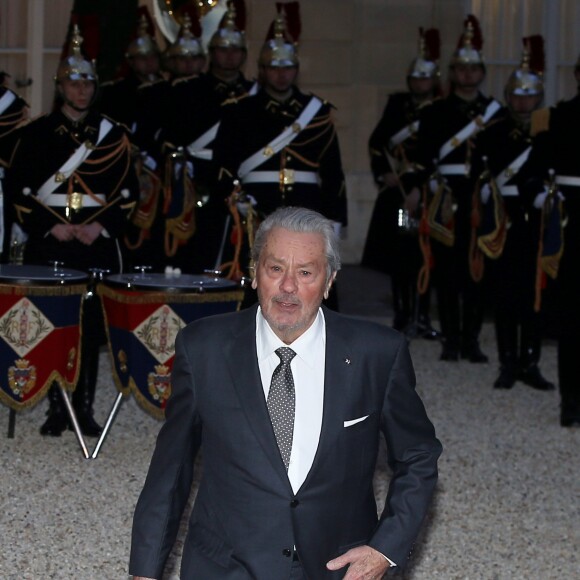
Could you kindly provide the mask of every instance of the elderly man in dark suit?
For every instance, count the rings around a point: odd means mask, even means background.
[[[173,371],[173,390],[143,491],[137,504],[133,527],[130,573],[140,577],[159,578],[178,531],[180,518],[191,489],[194,461],[199,449],[203,447],[203,471],[184,546],[181,571],[182,579],[261,579],[381,578],[390,566],[405,567],[437,481],[437,460],[442,449],[415,388],[415,379],[405,337],[390,328],[340,315],[320,305],[341,266],[331,221],[308,209],[287,207],[273,213],[260,225],[253,249],[258,306],[229,315],[204,318],[186,327],[178,336]],[[389,464],[393,472],[385,507],[378,518],[372,483],[381,431],[386,439]]]

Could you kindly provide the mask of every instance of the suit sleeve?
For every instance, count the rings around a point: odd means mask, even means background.
[[[438,477],[437,462],[443,448],[435,436],[434,427],[428,418],[421,400],[415,389],[415,376],[406,341],[402,338],[390,375],[382,410],[381,429],[385,437],[388,451],[388,463],[393,472],[383,512],[369,545],[382,553],[402,568],[407,563],[428,508]]]
[[[165,564],[177,536],[180,520],[191,490],[194,462],[201,442],[201,428],[191,362],[188,356],[183,331],[176,338],[175,349],[176,353],[172,374],[172,392],[166,408],[166,420],[159,433],[155,449],[144,486],[136,506],[133,523],[132,539],[129,574],[161,579]]]

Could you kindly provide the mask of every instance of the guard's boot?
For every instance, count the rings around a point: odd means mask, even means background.
[[[493,387],[496,389],[511,389],[515,383],[517,378],[517,366],[514,364],[506,364],[500,366],[500,372],[498,377],[495,381]]]
[[[83,350],[79,380],[72,396],[72,403],[82,434],[89,437],[97,437],[101,434],[102,429],[93,418],[93,405],[96,387],[99,353],[98,346],[93,345],[91,349],[87,348]]]
[[[479,341],[475,339],[470,339],[462,342],[461,351],[461,358],[469,360],[469,362],[474,363],[487,363],[489,360],[487,356],[482,351],[479,344]]]
[[[451,339],[447,340],[443,340],[443,346],[442,351],[440,356],[440,360],[445,361],[449,361],[454,362],[459,360],[459,348],[456,340]]]
[[[430,311],[430,288],[423,295],[416,295],[415,300],[418,300],[418,309],[417,332],[419,336],[428,340],[437,340],[441,339],[441,333],[433,327],[429,313]]]
[[[515,383],[518,377],[518,367],[516,355],[517,349],[517,323],[506,313],[496,313],[495,322],[495,328],[496,340],[498,351],[498,356],[500,363],[500,373],[493,386],[496,389],[511,389]]]
[[[525,384],[535,389],[543,391],[550,391],[555,390],[555,385],[544,377],[541,373],[538,366],[538,362],[540,358],[541,346],[541,340],[534,335],[527,327],[522,326],[522,330],[519,379]]]
[[[40,429],[41,435],[48,436],[59,437],[67,427],[69,419],[61,393],[56,385],[54,383],[50,388],[48,392],[49,408],[47,412],[48,417]]]
[[[408,325],[410,320],[410,307],[408,294],[403,286],[394,274],[391,279],[392,297],[392,301],[394,313],[393,323],[392,327],[396,330],[403,332]]]
[[[487,363],[489,359],[481,350],[479,342],[479,335],[481,330],[483,318],[483,311],[481,305],[477,304],[467,304],[464,300],[463,309],[463,327],[461,347],[461,358],[469,360],[472,363]]]

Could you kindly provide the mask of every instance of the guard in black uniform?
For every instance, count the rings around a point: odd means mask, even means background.
[[[127,261],[131,268],[146,266],[156,271],[163,271],[168,263],[181,266],[183,271],[191,271],[183,248],[179,252],[179,257],[175,255],[179,246],[185,244],[190,234],[191,207],[166,219],[167,205],[174,207],[181,194],[172,187],[174,172],[179,172],[179,181],[183,172],[188,172],[185,178],[189,180],[193,174],[191,165],[166,163],[162,145],[164,128],[170,126],[177,107],[187,110],[191,109],[191,103],[176,103],[175,92],[180,85],[198,77],[206,62],[206,57],[200,39],[192,30],[193,23],[198,35],[202,33],[198,21],[192,21],[189,12],[181,14],[181,25],[176,38],[167,49],[164,56],[171,72],[171,78],[143,84],[138,89],[139,112],[136,119],[133,141],[139,149],[139,156],[136,160],[136,167],[141,185],[141,198],[125,240],[127,251]],[[167,240],[166,224],[171,224],[171,229],[172,244]],[[166,246],[173,246],[173,251],[168,251]],[[180,256],[184,258],[183,263],[178,263]]]
[[[368,141],[372,173],[379,192],[372,215],[362,259],[362,265],[390,274],[394,313],[393,327],[398,330],[420,335],[426,338],[437,338],[439,333],[432,328],[429,315],[430,293],[428,288],[420,297],[415,312],[415,301],[417,297],[417,279],[422,260],[418,239],[419,212],[418,208],[420,193],[417,187],[407,192],[403,187],[400,176],[417,171],[416,163],[417,137],[420,111],[438,96],[440,73],[438,63],[440,43],[438,30],[431,29],[424,32],[421,28],[419,56],[411,63],[407,76],[408,91],[390,95],[382,116]]]
[[[580,93],[570,100],[565,101],[550,109],[536,112],[533,125],[541,125],[548,130],[540,132],[535,138],[533,148],[527,161],[521,171],[520,182],[522,189],[536,208],[548,209],[562,200],[567,222],[563,230],[563,248],[560,246],[561,257],[556,272],[555,288],[557,299],[559,333],[557,338],[559,387],[561,398],[561,426],[566,427],[580,427],[580,383],[578,379],[578,354],[580,350],[580,309],[578,301],[580,296],[580,270],[577,265],[580,252],[580,142]],[[550,171],[554,171],[557,193],[550,192]],[[574,71],[580,88],[580,57]],[[554,253],[553,258],[558,258],[559,253]]]
[[[526,46],[521,66],[511,74],[505,89],[506,108],[502,109],[500,117],[478,136],[473,171],[475,177],[483,176],[480,192],[483,210],[502,216],[495,227],[485,234],[490,243],[482,245],[490,259],[485,267],[489,277],[490,289],[494,299],[494,319],[500,367],[500,374],[493,386],[499,389],[510,389],[518,379],[538,390],[553,390],[555,386],[543,377],[538,366],[541,350],[541,335],[540,314],[534,311],[537,252],[539,237],[538,211],[530,212],[519,193],[517,186],[518,173],[531,152],[531,120],[533,111],[539,108],[543,99],[543,41],[541,35],[524,39]]]
[[[479,337],[483,319],[482,284],[473,280],[469,265],[469,248],[471,233],[471,207],[474,182],[470,174],[475,136],[485,127],[502,106],[498,102],[481,94],[478,89],[485,77],[485,67],[479,49],[482,43],[476,19],[471,15],[466,22],[466,29],[460,40],[459,47],[452,56],[450,66],[451,92],[446,98],[438,100],[424,110],[420,118],[418,163],[427,169],[420,174],[433,193],[439,188],[432,176],[437,172],[451,191],[453,199],[446,199],[442,206],[452,208],[455,212],[453,218],[445,217],[446,224],[451,224],[449,239],[432,239],[431,245],[434,261],[434,279],[444,344],[440,360],[456,361],[461,357],[475,363],[487,362],[489,358],[480,350]],[[414,176],[409,176],[409,181],[416,183]]]
[[[216,269],[225,259],[225,253],[230,245],[224,234],[227,228],[229,214],[224,195],[216,191],[216,179],[217,171],[214,165],[214,142],[222,116],[224,103],[256,91],[255,84],[245,78],[242,71],[247,55],[247,49],[243,21],[238,18],[231,5],[208,44],[209,62],[209,71],[199,76],[181,80],[173,86],[167,121],[161,131],[162,157],[165,168],[165,186],[167,191],[171,190],[177,215],[169,216],[165,226],[165,236],[169,243],[164,244],[168,263],[178,266],[184,271],[198,273],[208,269]],[[180,184],[175,182],[180,170],[186,169],[195,198],[188,208],[187,199],[179,198]]]
[[[135,132],[135,125],[141,106],[138,96],[138,88],[145,83],[154,83],[162,78],[160,74],[160,50],[152,35],[154,30],[144,13],[139,20],[136,38],[129,44],[125,57],[131,71],[123,78],[101,84],[98,105],[98,109],[103,114],[126,126],[130,131]]]
[[[302,93],[295,84],[299,66],[296,46],[286,34],[284,19],[280,14],[274,23],[274,38],[267,41],[260,52],[259,65],[261,87],[257,95],[240,99],[224,108],[224,115],[216,139],[215,152],[219,168],[219,183],[223,192],[231,192],[237,179],[241,182],[244,193],[252,198],[257,212],[267,215],[280,206],[302,206],[318,211],[337,224],[337,229],[347,224],[347,205],[345,184],[336,129],[332,117],[332,106],[315,96]]]
[[[14,195],[14,206],[20,225],[28,235],[24,255],[24,263],[46,265],[56,260],[66,267],[87,271],[94,268],[105,269],[113,273],[121,271],[122,265],[118,238],[123,232],[129,214],[134,207],[138,189],[130,158],[130,145],[125,129],[90,109],[98,82],[92,63],[83,59],[81,52],[82,39],[75,25],[72,39],[70,56],[60,63],[56,77],[56,89],[61,105],[55,112],[38,118],[21,129],[12,164],[7,176],[6,185]],[[72,397],[82,433],[89,436],[98,436],[102,430],[91,415],[97,377],[99,346],[105,342],[103,319],[100,301],[94,292],[83,300],[81,363],[78,383]],[[53,386],[49,392],[49,417],[40,430],[43,435],[59,436],[69,423],[60,393]]]
[[[5,80],[9,75],[4,72],[0,72],[0,262],[10,262],[11,232],[14,219],[12,201],[4,190],[3,183],[6,171],[10,165],[16,141],[17,127],[27,119],[28,113],[28,105],[21,97],[5,86]],[[19,243],[19,239],[13,239],[17,247]]]

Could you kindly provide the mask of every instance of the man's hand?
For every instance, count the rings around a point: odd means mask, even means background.
[[[394,173],[392,172],[388,172],[390,173],[385,173],[383,176],[383,182],[386,186],[390,188],[397,187],[399,184],[399,180],[398,176]]]
[[[51,235],[61,242],[65,242],[70,241],[75,237],[75,226],[68,224],[57,224],[52,227],[50,231]]]
[[[379,552],[369,546],[360,546],[349,550],[341,556],[327,563],[327,569],[334,571],[349,565],[346,575],[344,576],[344,580],[380,580],[390,566],[388,560]]]
[[[75,226],[75,237],[82,243],[86,245],[91,245],[97,238],[100,234],[104,227],[99,222],[94,222],[90,224]]]
[[[414,215],[419,205],[421,195],[419,189],[415,186],[406,197],[404,203],[404,208],[409,211],[410,215]]]

